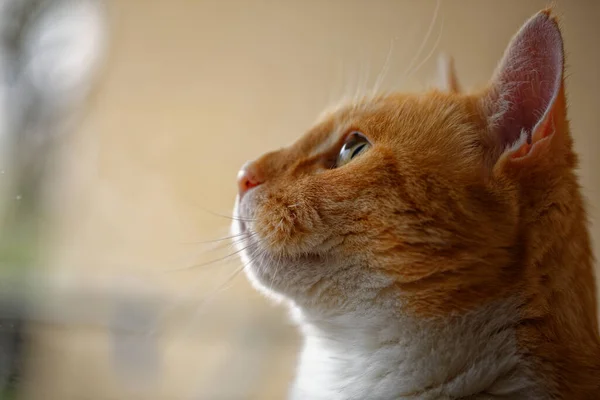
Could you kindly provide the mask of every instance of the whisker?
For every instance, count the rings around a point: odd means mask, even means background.
[[[223,242],[221,242],[217,243],[210,247],[204,249],[202,253],[203,254],[233,247],[243,242],[256,234],[256,232],[246,232],[245,235],[241,236],[230,242],[221,243]]]
[[[323,113],[320,115],[319,120],[325,115],[326,115],[332,110],[337,109],[340,102],[340,98],[345,98],[345,92],[346,84],[347,79],[344,78],[346,73],[343,60],[339,58],[336,70],[338,72],[334,75],[337,80],[336,85],[332,84],[328,94],[327,106],[324,109]]]
[[[372,96],[377,95],[380,90],[383,81],[388,72],[390,66],[390,62],[394,47],[395,38],[390,41],[389,49],[385,60],[381,70],[374,84],[372,92]]]
[[[146,333],[147,337],[159,335],[161,329],[169,315],[171,313],[185,300],[185,296],[179,296],[176,300],[170,301],[156,317],[154,325],[155,329],[149,329]],[[193,306],[199,308],[207,305],[209,301],[214,298],[224,290],[226,285],[230,283],[249,263],[238,268],[229,276],[226,279],[219,287],[211,291],[211,293],[200,299],[197,306]],[[198,311],[194,311],[195,317]],[[191,319],[189,319],[190,323]]]
[[[211,297],[221,292],[226,289],[226,286],[234,280],[250,263],[250,262],[243,265],[228,276],[225,280],[215,292]]]
[[[208,305],[217,298],[219,294],[223,293],[229,286],[233,281],[251,262],[244,264],[238,268],[225,279],[218,287],[202,298],[198,302],[195,310],[189,321],[190,322],[187,329],[191,329],[191,322],[200,315],[203,310],[205,310]]]
[[[360,100],[366,96],[367,96],[369,84],[370,77],[371,75],[370,70],[371,72],[371,65],[370,58],[366,58],[366,68],[364,71],[364,76],[362,80],[359,97],[357,100]]]
[[[188,245],[193,244],[207,244],[219,242],[238,238],[248,234],[248,232],[242,232],[237,234],[228,236],[221,238],[202,241],[200,241],[182,242],[182,244]]]
[[[177,268],[164,271],[168,273],[184,271],[203,267],[215,264],[221,261],[228,259],[245,250],[252,245],[248,245],[234,252],[222,257],[205,262],[184,267]]]
[[[249,261],[237,268],[226,278],[224,282],[220,283],[218,287],[202,298],[198,300],[198,304],[195,299],[194,301],[197,305],[198,311],[195,312],[195,316],[222,292],[227,289],[228,285],[247,267],[258,260],[267,253],[264,249],[256,248],[249,256]],[[155,336],[161,333],[164,328],[166,320],[170,315],[180,304],[184,302],[191,290],[188,294],[182,294],[180,293],[178,297],[167,302],[161,311],[156,317],[154,325],[154,328],[148,329],[146,333],[147,336]],[[224,257],[221,260],[234,255],[245,250],[250,246],[246,246],[246,247]],[[210,262],[216,262],[220,260],[214,260]],[[192,318],[187,319],[191,322]],[[192,292],[196,292],[195,288]],[[253,234],[256,232],[249,232]],[[261,243],[262,241],[257,242]]]
[[[429,53],[427,55],[409,74],[413,74],[419,71],[419,70],[432,56],[437,49],[441,40],[443,32],[444,26],[444,17],[442,16],[439,33],[433,46]]]
[[[354,96],[352,100],[353,107],[356,109],[360,100],[365,94],[369,79],[369,63],[366,57],[361,57],[361,61],[359,65],[358,78],[357,77],[356,90]]]
[[[233,220],[245,222],[252,222],[256,221],[254,219],[250,219],[242,218],[234,216],[230,216],[214,212],[203,207],[198,207],[201,209],[206,212],[215,216],[216,216]]]
[[[411,70],[421,55],[422,51],[423,51],[425,46],[428,41],[431,34],[434,26],[437,20],[438,13],[440,8],[441,0],[437,0],[433,16],[425,36],[422,42],[415,55],[409,64],[403,76],[408,76]]]
[[[246,240],[256,235],[256,232],[252,231],[251,231],[246,234],[247,235],[232,241],[231,243],[227,243],[222,246],[219,246],[218,249],[221,249],[235,246],[242,243]]]
[[[237,269],[227,277],[223,283],[209,295],[205,296],[201,301],[200,306],[204,305],[218,294],[225,290],[227,285],[233,281],[241,272],[251,264],[255,262],[260,256],[264,255],[265,252],[261,250],[257,250],[249,257],[250,260]]]

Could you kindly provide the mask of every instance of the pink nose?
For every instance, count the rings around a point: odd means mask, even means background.
[[[264,182],[259,178],[256,168],[253,162],[248,162],[242,167],[238,173],[237,180],[239,192],[239,196],[241,197],[250,189],[259,185]]]

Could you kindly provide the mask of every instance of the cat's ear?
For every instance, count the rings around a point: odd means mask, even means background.
[[[563,141],[568,132],[566,126],[566,107],[563,78],[564,70],[564,57],[562,37],[556,21],[550,14],[550,10],[545,10],[532,17],[520,30],[511,41],[493,77],[491,86],[482,99],[482,105],[488,124],[488,130],[492,144],[500,158],[497,162],[540,163],[542,157],[553,158],[548,153],[559,142]]]
[[[441,54],[438,59],[438,76],[439,86],[441,90],[453,93],[456,93],[460,91],[460,85],[459,85],[454,64],[454,61],[452,57],[446,54]]]

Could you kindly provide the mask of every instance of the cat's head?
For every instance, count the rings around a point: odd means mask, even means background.
[[[264,155],[242,167],[239,177],[240,193],[236,202],[234,231],[245,234],[239,244],[249,277],[261,288],[290,300],[303,307],[338,313],[359,307],[378,305],[435,315],[488,302],[514,293],[525,278],[518,264],[524,253],[523,235],[534,215],[550,198],[545,195],[575,163],[565,115],[562,37],[555,21],[546,10],[531,18],[513,39],[488,87],[479,93],[464,94],[452,91],[434,91],[422,94],[395,94],[364,98],[328,114],[293,145]]]

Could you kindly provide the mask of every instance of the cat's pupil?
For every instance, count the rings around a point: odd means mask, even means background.
[[[352,151],[351,158],[353,158],[357,155],[365,148],[366,144],[367,143],[363,143],[359,145]]]

